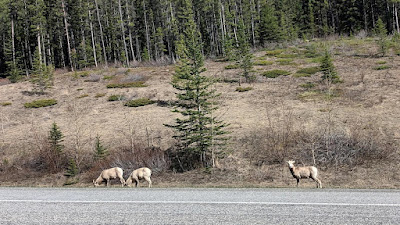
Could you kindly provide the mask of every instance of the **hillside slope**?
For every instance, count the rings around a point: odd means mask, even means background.
[[[308,77],[295,75],[299,69],[319,66],[317,59],[304,57],[305,46],[285,48],[280,55],[271,55],[264,51],[254,52],[254,62],[268,61],[272,63],[260,63],[254,67],[258,80],[250,84],[242,83],[243,87],[253,87],[249,92],[237,92],[238,82],[227,82],[239,78],[240,69],[224,69],[230,62],[207,61],[205,73],[218,79],[215,88],[222,96],[218,99],[221,104],[216,116],[230,124],[229,129],[231,138],[228,155],[220,160],[220,168],[213,170],[197,170],[184,173],[161,172],[155,173],[154,186],[227,186],[284,187],[296,185],[288,170],[284,160],[294,159],[300,164],[313,164],[312,151],[321,142],[319,134],[329,134],[335,146],[347,135],[355,146],[340,150],[328,156],[320,152],[317,156],[317,166],[321,169],[320,173],[324,187],[355,187],[368,188],[377,187],[400,188],[400,174],[398,166],[398,140],[400,136],[400,82],[399,56],[394,55],[378,58],[374,56],[373,42],[330,42],[336,68],[343,82],[332,86],[333,96],[325,96],[326,85],[320,82],[322,73],[318,72]],[[63,173],[47,174],[42,171],[27,171],[36,162],[35,156],[43,145],[52,123],[56,122],[63,133],[65,150],[73,153],[78,148],[82,165],[92,155],[95,136],[100,136],[103,143],[111,151],[115,151],[134,142],[157,147],[166,150],[175,143],[172,138],[173,132],[163,125],[173,122],[177,115],[173,113],[167,103],[175,99],[175,91],[169,83],[175,68],[171,66],[125,68],[112,68],[75,73],[57,72],[54,85],[44,96],[30,93],[31,85],[28,81],[0,86],[0,103],[10,103],[0,107],[0,145],[2,185],[62,185],[65,181]],[[33,109],[23,107],[24,103],[43,98],[55,98],[59,103],[49,107]],[[347,162],[345,152],[362,145],[369,151],[383,151],[373,157],[359,158],[365,154],[356,155]],[[123,106],[125,100],[146,97],[159,103],[136,108]],[[139,81],[144,81],[147,87],[137,88],[107,88],[106,84]],[[260,74],[273,69],[288,70],[291,75],[268,78]],[[82,174],[78,186],[87,186],[94,175],[101,171],[97,170]],[[110,101],[106,100],[112,95],[124,95],[124,101]],[[26,177],[21,180],[9,175],[9,171]],[[315,186],[310,181],[301,181],[302,186]],[[379,65],[388,65],[388,68],[378,69]],[[316,87],[305,87],[307,83]]]

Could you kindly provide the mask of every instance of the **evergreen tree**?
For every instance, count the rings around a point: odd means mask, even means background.
[[[180,60],[176,68],[172,83],[173,87],[178,90],[177,96],[178,100],[175,106],[174,112],[180,113],[182,117],[176,119],[174,125],[165,125],[172,128],[176,131],[174,138],[178,141],[177,154],[180,170],[189,170],[201,166],[205,167],[214,166],[217,152],[216,147],[226,139],[219,137],[225,133],[222,129],[227,125],[213,116],[213,112],[217,109],[215,99],[218,96],[212,88],[213,81],[209,78],[201,74],[205,71],[203,57],[201,49],[201,37],[193,18],[192,6],[191,1],[185,0],[180,2],[182,9],[185,12],[181,18],[183,33],[177,45],[177,50]]]
[[[39,93],[43,94],[45,90],[53,85],[53,75],[54,69],[52,65],[47,66],[43,63],[41,62],[39,54],[40,54],[38,48],[35,53],[35,59],[33,67],[34,70],[32,75],[31,76],[31,82],[34,86],[34,90],[38,92]]]
[[[109,154],[107,148],[105,148],[102,144],[99,136],[96,136],[95,145],[94,158],[95,160],[99,160],[103,159]]]
[[[246,82],[252,82],[254,81],[256,77],[251,73],[253,66],[252,59],[252,55],[250,51],[250,47],[246,36],[245,33],[243,21],[239,21],[238,34],[238,38],[239,44],[238,42],[238,47],[240,58],[240,66],[243,71],[242,75],[246,80]]]
[[[74,159],[72,158],[71,157],[68,163],[68,166],[65,173],[63,174],[67,177],[72,178],[70,177],[75,177],[79,172],[77,165]]]
[[[57,172],[62,169],[63,161],[62,152],[63,154],[64,145],[62,144],[64,136],[56,123],[54,122],[50,130],[48,138],[49,144],[49,151],[44,153],[44,158],[45,156],[48,166],[52,172]]]
[[[279,25],[278,20],[275,14],[276,13],[273,4],[272,6],[269,2],[265,2],[262,7],[261,11],[259,27],[258,26],[259,41],[262,46],[267,41],[278,41],[282,40],[281,33]]]
[[[61,144],[63,141],[64,136],[56,123],[54,122],[49,133],[49,137],[48,137],[50,145],[52,150],[58,154],[61,154],[63,150],[64,146],[64,145]]]
[[[321,61],[320,67],[323,74],[322,79],[328,83],[329,86],[330,84],[340,82],[340,78],[337,73],[330,54],[328,50],[326,49],[323,57]]]
[[[386,53],[388,48],[387,34],[387,31],[383,22],[381,19],[382,18],[379,18],[376,24],[375,33],[376,36],[378,37],[377,42],[379,48],[379,52],[383,57]]]

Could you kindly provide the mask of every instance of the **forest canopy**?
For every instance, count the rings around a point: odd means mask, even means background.
[[[398,12],[399,0],[4,0],[0,0],[0,77],[31,74],[35,69],[35,62],[76,71],[88,67],[111,64],[129,66],[141,61],[154,61],[166,63],[175,62],[177,58],[177,42],[182,31],[182,24],[188,15],[186,5],[192,6],[194,20],[201,35],[202,53],[207,57],[224,56],[227,48],[238,45],[238,26],[242,22],[248,43],[253,47],[261,47],[270,42],[292,41],[299,38],[308,39],[333,35],[356,35],[362,31],[367,35],[372,34],[379,18],[382,20],[388,33],[399,33]],[[189,1],[193,4],[185,4]]]

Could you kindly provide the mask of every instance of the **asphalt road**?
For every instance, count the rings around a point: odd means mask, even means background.
[[[377,190],[289,189],[200,189],[117,188],[0,188],[0,224],[342,224],[400,224],[400,190]]]

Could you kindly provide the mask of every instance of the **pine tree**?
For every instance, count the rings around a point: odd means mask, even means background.
[[[323,74],[322,79],[323,80],[327,82],[328,84],[329,85],[333,83],[337,83],[340,82],[340,78],[337,73],[330,54],[328,50],[326,49],[323,57],[321,61],[320,67]]]
[[[69,178],[74,177],[79,173],[79,171],[76,163],[74,159],[72,158],[71,157],[68,163],[68,166],[65,173],[64,174],[65,176]]]
[[[240,66],[242,70],[243,70],[242,75],[246,80],[246,82],[252,82],[254,81],[256,77],[251,73],[253,66],[252,59],[252,55],[250,51],[250,48],[248,40],[244,29],[245,29],[243,21],[239,21],[238,32],[238,52],[240,56]]]
[[[383,57],[386,53],[388,48],[387,34],[387,31],[383,22],[381,18],[379,18],[376,24],[375,33],[376,36],[378,37],[377,42],[379,48],[379,52]]]
[[[34,70],[32,75],[31,76],[31,82],[34,86],[34,90],[39,93],[43,94],[45,90],[53,85],[53,78],[54,69],[52,65],[47,66],[43,63],[41,62],[39,54],[40,54],[38,48],[37,49],[35,53],[35,59],[33,67]]]
[[[107,148],[104,147],[101,142],[100,137],[101,136],[96,136],[95,145],[94,158],[96,161],[99,160],[103,159],[109,154]]]
[[[174,137],[178,142],[177,151],[177,156],[179,164],[179,169],[183,171],[192,169],[200,166],[205,167],[214,166],[217,152],[216,147],[225,140],[222,135],[227,133],[222,130],[227,125],[213,116],[213,112],[217,109],[215,99],[218,95],[212,88],[213,82],[211,79],[201,74],[205,71],[201,44],[201,37],[193,18],[192,6],[191,1],[183,0],[181,3],[181,9],[185,12],[181,18],[183,33],[176,45],[180,60],[176,68],[172,83],[173,87],[178,90],[177,96],[178,100],[175,106],[174,112],[179,113],[183,116],[176,119],[174,125],[165,125],[176,130]]]
[[[54,172],[58,172],[61,168],[62,170],[63,161],[62,152],[63,154],[64,145],[62,144],[64,136],[56,123],[54,122],[50,130],[48,138],[49,144],[49,151],[45,153],[44,152],[44,156],[47,160],[48,165],[47,165],[50,169],[50,170]]]
[[[278,41],[282,40],[281,32],[275,12],[274,6],[267,2],[265,3],[264,3],[261,10],[260,21],[258,29],[259,39],[260,44],[263,45],[267,41]]]
[[[49,137],[48,137],[50,145],[52,150],[58,154],[62,153],[64,147],[65,146],[60,143],[64,141],[63,140],[64,136],[60,130],[57,124],[54,122],[49,133]]]

